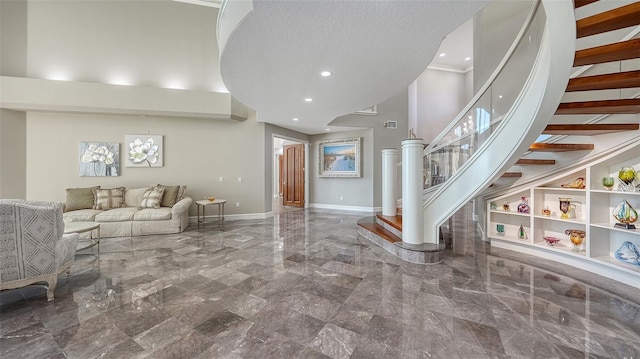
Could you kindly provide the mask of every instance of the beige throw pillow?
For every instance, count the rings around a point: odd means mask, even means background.
[[[164,186],[165,190],[162,198],[161,205],[163,207],[172,207],[177,202],[177,198],[180,186],[176,185],[177,186]]]
[[[143,197],[144,193],[152,187],[144,187],[142,188],[136,188],[126,189],[125,194],[125,205],[128,207],[139,207]]]
[[[95,187],[81,188],[70,188],[66,189],[66,199],[64,211],[67,212],[75,210],[86,209],[91,209],[95,206],[95,202],[93,190],[101,187],[96,185]]]
[[[144,194],[140,204],[140,208],[161,208],[161,203],[165,188],[162,186],[157,186],[147,190]]]
[[[125,195],[125,187],[116,187],[118,188],[104,189],[95,189],[93,190],[95,201],[94,209],[104,210],[116,208],[120,208],[125,206],[124,193]]]

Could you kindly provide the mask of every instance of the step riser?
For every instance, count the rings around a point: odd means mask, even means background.
[[[395,228],[389,224],[377,217],[376,218],[376,223],[384,227],[384,228],[400,238],[403,238],[401,230],[399,230]]]
[[[445,256],[444,251],[445,250],[429,252],[421,252],[408,250],[386,240],[362,227],[359,227],[358,232],[361,236],[381,247],[388,252],[406,261],[419,264],[437,264],[443,262]]]

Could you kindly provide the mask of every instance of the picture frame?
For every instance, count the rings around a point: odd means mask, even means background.
[[[125,135],[125,142],[127,154],[125,155],[126,161],[126,167],[163,167],[163,156],[164,152],[163,143],[163,135],[158,135],[142,134],[140,135]]]
[[[361,169],[362,165],[361,158],[361,137],[353,138],[330,140],[319,142],[318,149],[318,157],[319,177],[352,178],[361,177]]]

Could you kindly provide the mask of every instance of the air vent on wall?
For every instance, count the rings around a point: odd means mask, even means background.
[[[384,123],[384,127],[386,128],[393,129],[397,129],[397,121],[387,121]]]

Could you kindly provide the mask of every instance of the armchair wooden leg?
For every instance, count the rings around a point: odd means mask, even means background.
[[[54,292],[57,285],[57,274],[54,274],[47,279],[48,286],[47,293],[47,301],[53,301],[54,299]]]

